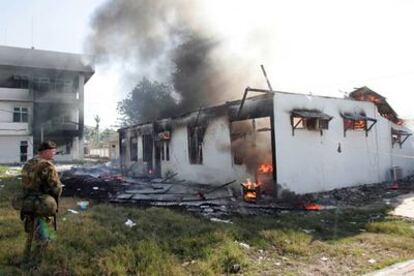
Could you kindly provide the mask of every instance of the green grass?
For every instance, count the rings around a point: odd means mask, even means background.
[[[8,167],[4,166],[1,166],[0,164],[0,177],[5,175],[8,170]]]
[[[231,217],[233,224],[214,223],[204,218],[193,215],[183,211],[157,208],[143,208],[97,204],[85,212],[78,214],[67,213],[67,208],[75,208],[76,199],[62,199],[62,208],[59,219],[57,239],[51,244],[39,269],[40,275],[214,275],[231,273],[239,266],[240,272],[246,275],[254,275],[353,274],[363,273],[414,257],[414,248],[413,223],[386,216],[386,209],[379,209],[372,211],[349,210],[316,212],[291,212],[267,216]],[[18,217],[18,213],[9,207],[12,194],[18,191],[19,185],[15,178],[3,178],[1,183],[5,185],[0,191],[0,275],[16,275],[27,273],[21,266],[21,259],[25,238],[22,225]],[[123,224],[129,218],[138,224],[131,228]],[[376,259],[375,264],[369,264],[368,259]],[[249,248],[241,247],[240,242],[248,244]]]

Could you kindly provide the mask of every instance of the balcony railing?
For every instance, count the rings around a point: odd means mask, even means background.
[[[14,101],[32,101],[32,97],[30,92],[28,89],[10,88],[0,88],[0,102],[1,100]]]
[[[76,102],[77,98],[75,93],[71,93],[67,92],[68,93],[56,92],[53,91],[42,95],[36,95],[35,102],[42,103],[52,103],[56,102],[63,103],[72,103]]]
[[[14,122],[0,122],[0,135],[26,135],[30,134],[29,124],[26,122],[23,123],[19,122],[18,123]]]
[[[56,121],[52,120],[50,121],[48,121],[42,124],[43,130],[46,132],[65,131],[75,131],[79,130],[79,124],[75,122],[64,122],[57,120]]]

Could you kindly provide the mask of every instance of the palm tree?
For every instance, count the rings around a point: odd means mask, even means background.
[[[95,123],[96,121],[95,134],[95,144],[98,145],[99,145],[100,138],[99,135],[99,124],[101,119],[100,119],[99,115],[97,115],[94,117]]]

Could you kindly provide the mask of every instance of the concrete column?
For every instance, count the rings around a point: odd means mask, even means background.
[[[78,87],[79,99],[78,99],[79,119],[78,123],[79,123],[79,135],[78,142],[79,140],[78,147],[78,151],[79,159],[83,159],[83,144],[84,136],[83,138],[84,120],[84,85],[85,79],[84,75],[80,74],[78,80],[79,78]]]
[[[80,159],[79,152],[80,152],[79,149],[79,139],[78,137],[74,137],[72,141],[72,147],[71,151],[72,159],[74,160],[78,160]]]

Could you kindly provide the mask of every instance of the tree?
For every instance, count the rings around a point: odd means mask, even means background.
[[[119,102],[117,109],[121,116],[122,125],[128,125],[147,122],[171,116],[177,111],[177,101],[174,97],[172,88],[169,85],[155,81],[153,82],[144,77],[134,88],[128,95],[127,98]]]
[[[102,131],[99,131],[99,136],[97,130],[97,126],[92,127],[90,126],[86,126],[85,124],[84,129],[84,136],[86,140],[87,143],[92,147],[100,147],[104,145],[104,143],[108,141],[112,136],[117,134],[117,131],[107,128]]]

